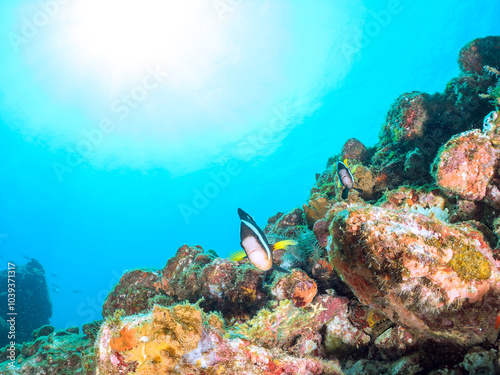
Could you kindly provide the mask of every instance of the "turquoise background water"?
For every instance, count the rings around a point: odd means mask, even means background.
[[[175,30],[187,35],[165,35],[165,44],[174,43],[169,55],[155,59],[148,55],[136,66],[129,60],[135,57],[108,59],[114,48],[90,52],[89,42],[75,32],[81,25],[74,12],[86,2],[72,0],[43,9],[44,2],[4,0],[0,6],[0,268],[4,269],[8,259],[20,264],[33,257],[39,260],[47,272],[54,309],[52,322],[58,329],[99,318],[103,300],[125,269],[163,266],[182,244],[198,244],[223,256],[239,248],[239,223],[236,209],[241,206],[264,227],[268,217],[304,204],[317,172],[323,171],[328,157],[339,152],[346,139],[355,137],[369,147],[375,144],[387,109],[399,94],[416,90],[432,93],[444,90],[447,81],[459,74],[456,60],[461,46],[475,38],[500,34],[499,1],[309,1],[306,6],[297,1],[190,1],[206,28],[195,26]],[[111,30],[121,11],[117,5],[115,18],[94,8]],[[138,87],[156,69],[156,81],[148,81],[153,88],[143,91]],[[125,52],[132,52],[141,42],[125,42]],[[32,36],[25,21],[39,24]],[[133,95],[137,100],[127,105],[122,95]],[[114,129],[99,127],[103,121]]]

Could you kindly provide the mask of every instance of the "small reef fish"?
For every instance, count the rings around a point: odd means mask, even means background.
[[[255,222],[253,218],[241,209],[237,208],[241,223],[240,232],[241,245],[243,249],[230,255],[229,259],[235,261],[239,261],[246,258],[258,269],[264,271],[272,269],[289,274],[291,272],[272,263],[273,261],[272,251],[278,249],[285,249],[291,245],[296,245],[298,241],[290,240],[286,240],[270,245],[265,235]]]
[[[79,290],[72,290],[72,293],[77,294],[81,294],[83,293]]]
[[[53,273],[49,275],[53,277],[58,277],[58,275],[54,273]]]
[[[347,159],[345,159],[344,162],[340,161],[337,162],[337,172],[340,183],[344,188],[342,192],[342,199],[347,199],[349,190],[354,189],[360,193],[364,193],[362,189],[354,188],[354,178],[352,174],[347,165]]]

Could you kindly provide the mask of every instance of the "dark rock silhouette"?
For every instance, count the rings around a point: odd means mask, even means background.
[[[49,324],[49,319],[52,315],[52,304],[50,300],[48,288],[43,267],[36,259],[33,259],[25,265],[17,265],[15,269],[15,311],[17,314],[15,317],[15,342],[19,344],[32,339],[32,332],[36,329],[44,325]],[[8,271],[3,269],[0,273],[0,347],[7,345],[10,341],[7,334],[10,327],[6,320],[8,319],[7,288],[8,280]]]

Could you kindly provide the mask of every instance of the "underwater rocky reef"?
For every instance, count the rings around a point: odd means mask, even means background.
[[[493,36],[470,41],[459,53],[460,76],[451,79],[443,93],[431,94],[420,92],[403,93],[389,108],[377,145],[368,149],[356,139],[348,139],[338,154],[329,159],[325,172],[318,175],[306,204],[287,213],[278,213],[270,218],[264,232],[271,242],[294,238],[298,244],[274,252],[274,262],[292,273],[260,272],[246,260],[236,262],[221,258],[212,250],[205,251],[201,246],[182,246],[161,270],[148,269],[127,271],[106,298],[102,312],[104,320],[86,324],[81,331],[75,327],[60,332],[47,325],[33,332],[33,340],[15,347],[16,359],[13,367],[8,357],[13,348],[0,349],[0,374],[305,374],[500,374],[500,164],[500,37]],[[334,162],[346,159],[360,193],[353,189],[344,201]]]
[[[10,342],[8,333],[13,325],[15,329],[15,337],[16,343],[21,344],[32,339],[32,332],[42,326],[49,324],[49,319],[52,315],[52,303],[50,299],[49,292],[45,275],[45,271],[40,263],[36,259],[32,259],[24,265],[17,266],[15,270],[16,277],[15,277],[18,293],[16,301],[17,309],[16,315],[9,315],[8,304],[8,289],[0,290],[0,299],[6,303],[0,305],[0,348],[6,345]],[[0,271],[0,285],[4,286],[8,286],[9,270]]]

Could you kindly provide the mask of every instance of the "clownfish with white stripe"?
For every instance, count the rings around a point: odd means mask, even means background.
[[[246,258],[258,269],[263,271],[267,271],[271,269],[286,273],[290,273],[291,272],[274,264],[273,263],[273,250],[280,249],[285,249],[291,245],[296,245],[298,241],[290,240],[286,240],[270,245],[265,235],[255,222],[253,218],[245,212],[238,207],[238,212],[241,224],[240,231],[241,246],[244,249],[230,255],[229,259],[235,261],[239,261]]]
[[[345,159],[344,162],[340,161],[337,162],[337,172],[340,184],[344,187],[342,194],[342,199],[347,199],[349,190],[353,189],[359,192],[359,193],[363,193],[363,190],[358,188],[354,188],[354,178],[352,174],[347,165],[347,159]]]

